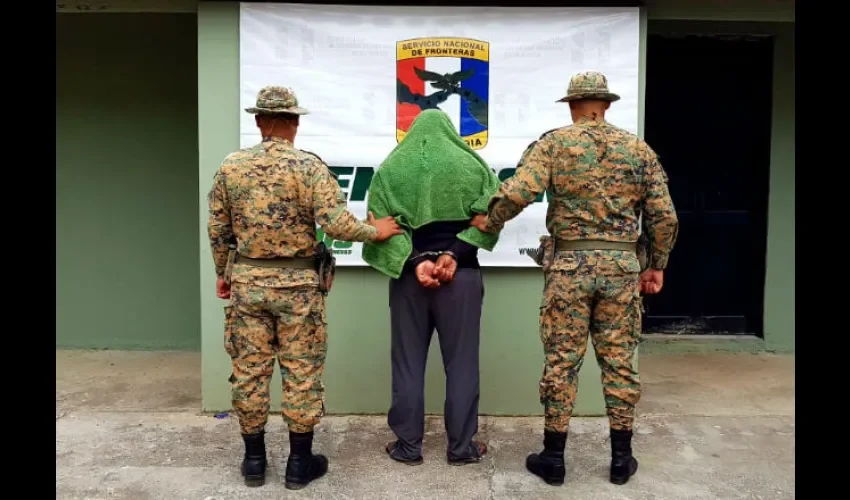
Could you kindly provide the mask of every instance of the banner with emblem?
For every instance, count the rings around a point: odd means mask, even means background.
[[[503,181],[513,175],[521,154],[545,132],[571,123],[568,105],[554,102],[564,96],[572,74],[590,70],[605,73],[611,90],[622,97],[609,108],[607,120],[636,134],[638,126],[639,8],[631,7],[498,8],[494,7],[407,7],[242,3],[240,14],[240,147],[248,147],[261,141],[253,116],[242,111],[254,105],[258,90],[267,85],[291,86],[308,115],[302,116],[295,146],[319,155],[336,175],[352,212],[365,220],[369,185],[376,170],[422,110],[439,108],[448,114],[461,137],[483,157]],[[540,236],[546,234],[547,194],[543,194],[505,227],[493,252],[479,252],[482,266],[515,267],[537,266],[528,254],[537,248]],[[363,266],[360,243],[335,241],[320,232],[320,236],[333,249],[339,266]]]

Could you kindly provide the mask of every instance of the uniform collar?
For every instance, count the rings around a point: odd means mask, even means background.
[[[263,137],[262,142],[265,147],[269,147],[273,145],[278,145],[286,147],[294,147],[293,143],[288,140],[281,137],[273,136]]]
[[[599,126],[604,124],[605,122],[604,118],[595,119],[588,117],[584,116],[573,122],[577,125],[594,126]]]

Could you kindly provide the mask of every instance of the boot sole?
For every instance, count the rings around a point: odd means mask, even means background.
[[[533,475],[537,477],[543,481],[547,484],[551,486],[563,486],[565,482],[566,478],[566,473],[562,476],[550,476],[546,474],[539,470],[535,470],[534,468],[530,467],[528,463],[526,463],[526,470]]]
[[[636,473],[639,465],[635,463],[634,469],[624,476],[620,476],[610,475],[610,482],[617,485],[623,485],[627,483],[632,476]]]
[[[259,487],[265,485],[265,471],[260,474],[246,475],[244,464],[241,468],[241,473],[244,479],[244,484],[249,487]]]
[[[626,484],[629,480],[631,476],[624,476],[626,477],[618,476],[611,476],[610,478],[610,482],[616,485],[622,485]]]
[[[306,483],[298,483],[287,480],[285,482],[285,488],[289,490],[299,490],[304,488],[314,481],[318,480],[325,476],[325,473],[320,476],[312,479]]]
[[[563,486],[565,482],[565,478],[553,478],[540,475],[531,470],[526,467],[526,470],[530,473],[539,478],[547,484],[551,486]]]
[[[530,473],[544,481],[547,484],[553,486],[563,486],[565,482],[565,477],[558,478],[554,478],[546,476],[543,476],[537,473],[526,467],[526,470]]]
[[[285,488],[291,490],[298,490],[302,489],[306,487],[311,483],[322,478],[326,474],[322,474],[321,476],[314,478],[305,483],[295,482],[289,480],[285,480]]]
[[[265,476],[245,476],[244,481],[245,485],[249,487],[259,487],[265,484]]]
[[[529,470],[530,473],[539,478],[547,484],[551,486],[563,486],[565,482],[565,478],[558,478],[554,479],[547,477],[541,476]]]

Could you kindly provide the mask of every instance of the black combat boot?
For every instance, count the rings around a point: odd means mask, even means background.
[[[565,477],[565,470],[564,453],[567,437],[567,433],[558,433],[546,430],[544,433],[544,450],[538,454],[531,454],[527,457],[526,464],[527,469],[534,474],[540,477],[547,483],[554,486],[559,486],[563,485]]]
[[[300,489],[306,487],[310,482],[323,476],[328,471],[328,459],[322,455],[313,455],[312,450],[313,432],[305,433],[290,432],[290,454],[287,463],[285,479],[285,488],[292,490]]]
[[[252,487],[262,486],[265,482],[266,458],[266,452],[264,440],[264,431],[259,432],[261,433],[248,435],[242,434],[245,445],[245,453],[241,468],[241,471],[247,486]]]
[[[612,456],[610,472],[610,481],[615,484],[620,485],[627,483],[630,477],[636,473],[638,466],[638,462],[632,455],[631,440],[633,434],[631,430],[619,430],[611,429],[610,433]]]

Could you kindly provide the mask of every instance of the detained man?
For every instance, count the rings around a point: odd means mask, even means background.
[[[482,158],[465,143],[446,114],[436,108],[420,113],[403,139],[383,162],[371,181],[367,208],[377,217],[393,216],[405,233],[385,242],[364,243],[362,257],[370,266],[390,277],[389,298],[391,326],[392,402],[387,422],[398,439],[386,445],[385,452],[394,460],[411,465],[421,464],[425,406],[424,397],[426,362],[433,331],[437,331],[446,378],[445,425],[448,439],[447,459],[450,464],[461,465],[480,461],[486,453],[486,445],[474,439],[478,430],[480,324],[484,291],[478,259],[478,249],[492,251],[498,239],[498,233],[485,233],[470,225],[474,216],[486,212],[489,199],[499,189],[500,181]]]

